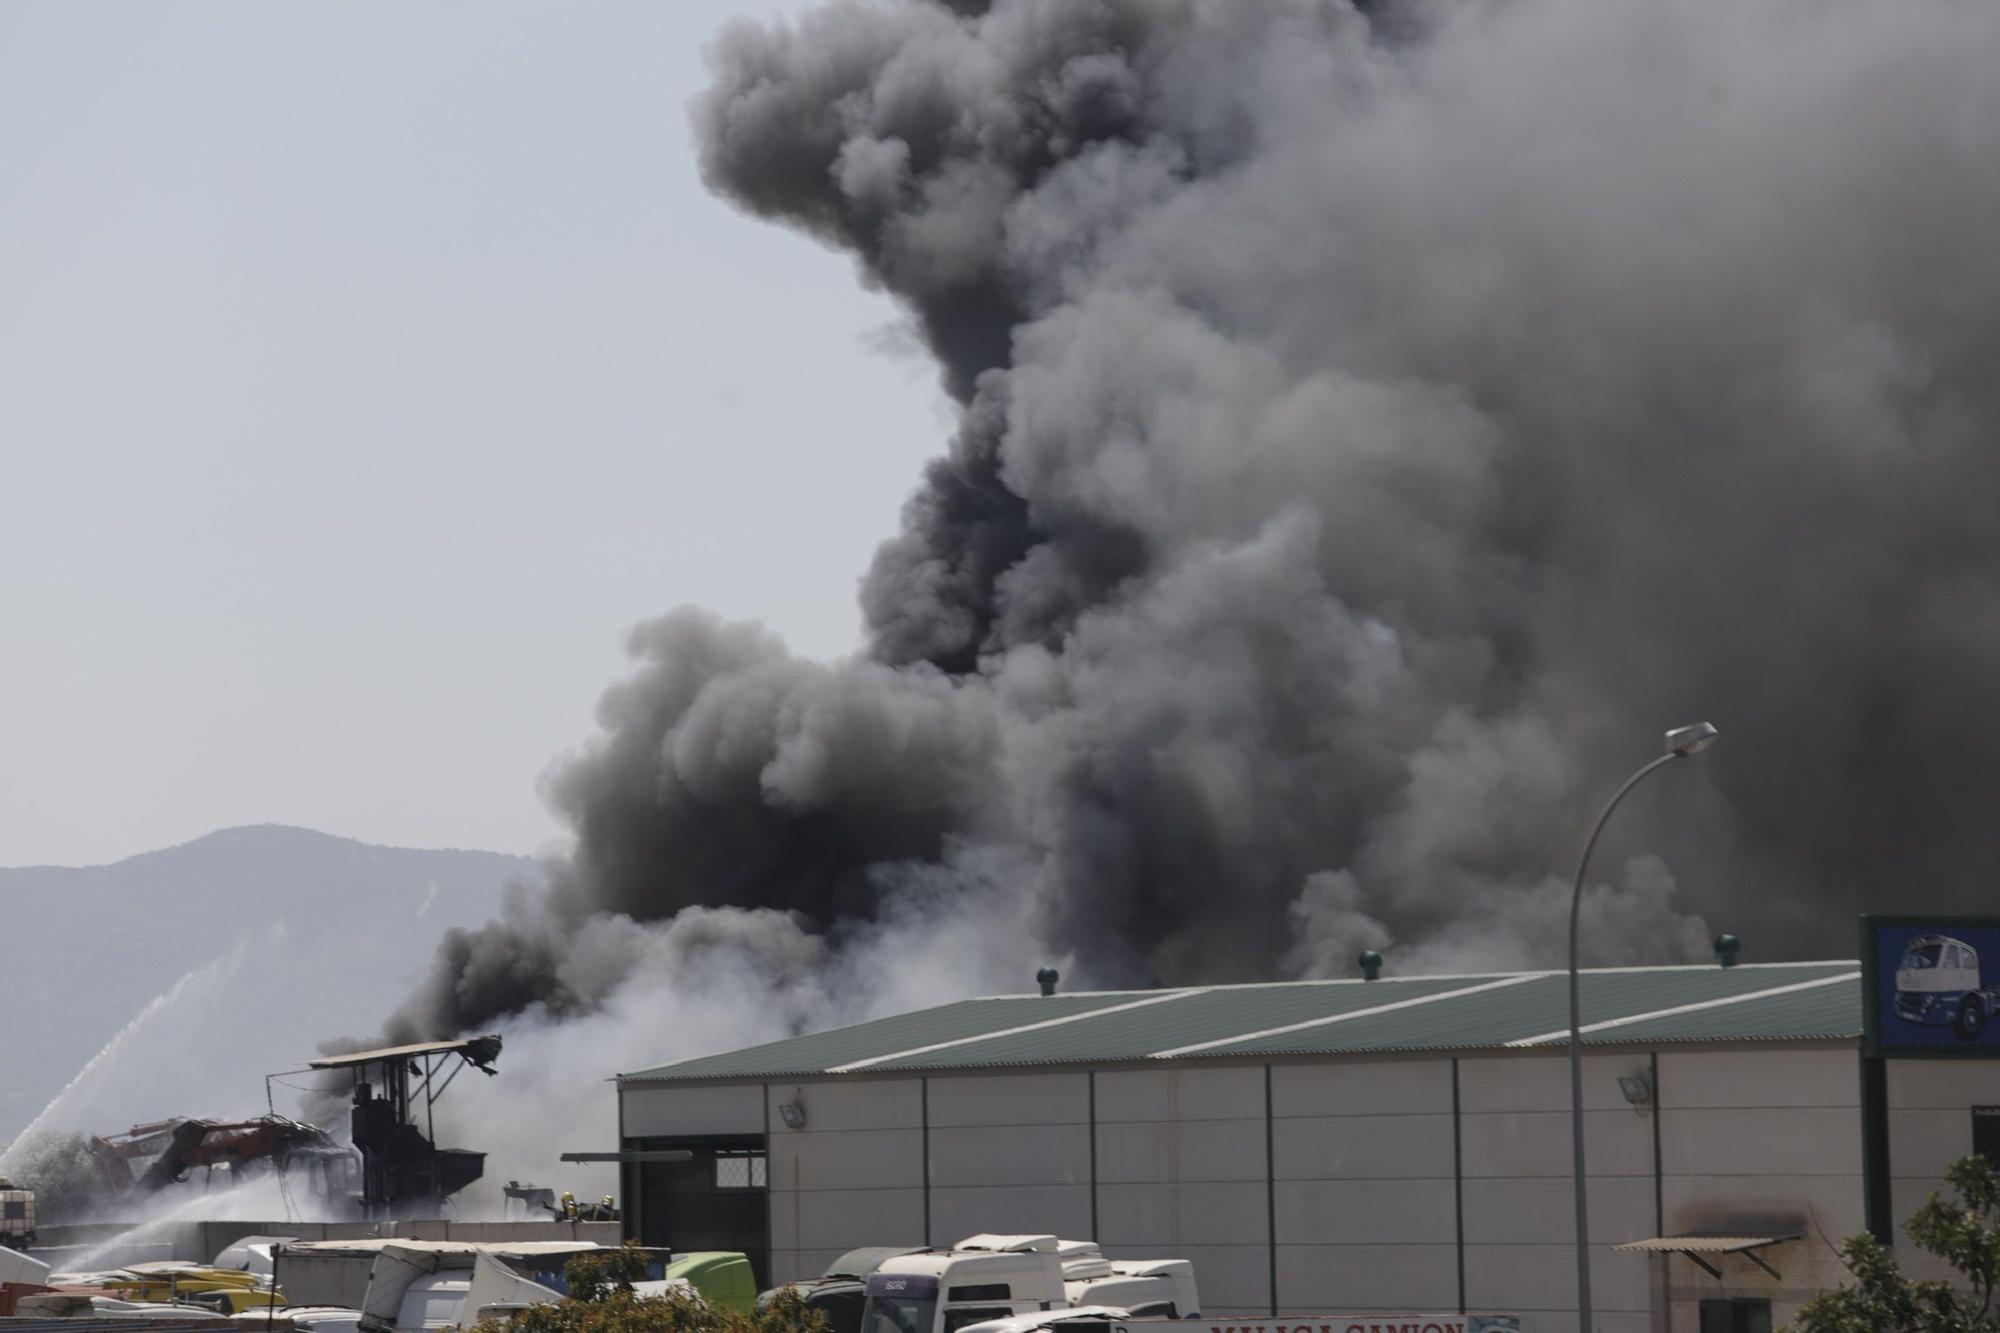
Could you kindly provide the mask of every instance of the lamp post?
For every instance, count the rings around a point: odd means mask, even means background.
[[[1575,1233],[1578,1294],[1579,1333],[1590,1333],[1592,1321],[1580,1037],[1580,989],[1578,963],[1578,925],[1581,894],[1590,856],[1609,818],[1623,799],[1643,778],[1674,760],[1691,755],[1713,743],[1719,733],[1710,723],[1702,722],[1669,730],[1665,737],[1665,753],[1642,766],[1619,787],[1602,810],[1579,859],[1574,878],[1568,942],[1569,1022],[1568,1049],[1571,1075]]]

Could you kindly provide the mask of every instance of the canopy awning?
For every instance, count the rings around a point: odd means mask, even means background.
[[[1680,1253],[1717,1278],[1722,1277],[1721,1270],[1702,1256],[1707,1255],[1741,1254],[1776,1279],[1781,1275],[1756,1253],[1760,1249],[1802,1238],[1800,1233],[1768,1235],[1698,1232],[1631,1241],[1613,1247],[1619,1252]]]
[[[501,1049],[501,1037],[489,1035],[446,1041],[425,1042],[332,1055],[309,1061],[307,1068],[317,1070],[356,1067],[396,1060],[440,1054],[460,1054],[469,1062],[489,1073],[494,1072],[488,1068]]]
[[[693,1154],[691,1150],[663,1149],[592,1152],[586,1151],[567,1152],[560,1154],[560,1160],[572,1163],[616,1162],[629,1163],[685,1162],[692,1160]]]

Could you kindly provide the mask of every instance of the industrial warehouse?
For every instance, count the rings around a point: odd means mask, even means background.
[[[747,1251],[767,1283],[812,1277],[840,1252],[862,1245],[942,1245],[977,1231],[1093,1237],[1110,1258],[1170,1254],[1192,1260],[1209,1317],[1366,1311],[1506,1311],[1528,1328],[1575,1327],[1567,974],[1539,972],[1051,994],[975,999],[617,1077],[624,1152],[689,1152],[686,1161],[627,1161],[627,1230],[653,1245]],[[1888,1235],[1999,1125],[2000,1068],[1985,1059],[1879,1059],[1864,1048],[1866,967],[1854,960],[1743,965],[1725,953],[1716,965],[1593,970],[1583,973],[1584,1085],[1596,1326],[1608,1333],[1772,1329],[1846,1275],[1834,1247],[1864,1228]],[[1922,953],[1933,935],[1883,945]],[[1919,1272],[1922,1256],[1904,1243],[1898,1257]]]

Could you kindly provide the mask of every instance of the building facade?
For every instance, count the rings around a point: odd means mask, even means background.
[[[628,1166],[629,1228],[654,1245],[748,1250],[767,1283],[817,1275],[841,1251],[868,1244],[944,1245],[975,1232],[1027,1232],[1096,1239],[1110,1256],[1191,1258],[1209,1315],[1481,1311],[1519,1314],[1528,1330],[1576,1327],[1565,977],[1557,973],[985,998],[619,1077],[621,1132],[626,1149],[689,1149],[689,1161]],[[1973,1144],[1981,1109],[2000,1104],[2000,1065],[1980,1060],[1892,1060],[1874,1112],[1866,1112],[1859,965],[1835,963],[1592,971],[1585,976],[1585,1110],[1596,1327],[1611,1333],[1775,1327],[1843,1273],[1834,1247],[1867,1225],[1876,1193],[1896,1220],[1906,1218]]]

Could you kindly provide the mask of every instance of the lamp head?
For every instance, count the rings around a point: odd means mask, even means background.
[[[1676,728],[1667,732],[1665,738],[1665,748],[1668,753],[1681,757],[1692,755],[1712,744],[1718,737],[1717,729],[1710,723],[1701,722]]]

